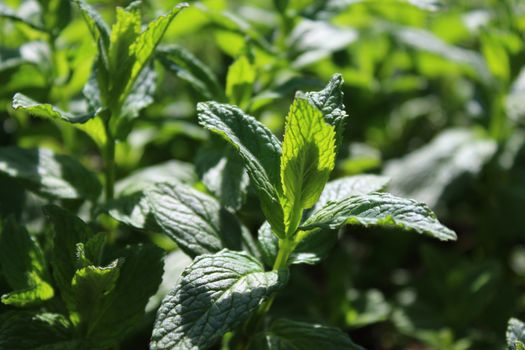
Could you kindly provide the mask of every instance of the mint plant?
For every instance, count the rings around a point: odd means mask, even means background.
[[[83,114],[68,113],[53,105],[39,103],[22,94],[16,94],[13,99],[13,108],[26,111],[32,115],[68,123],[88,134],[95,142],[103,155],[105,166],[104,174],[105,180],[104,192],[107,203],[113,199],[115,179],[115,149],[117,141],[124,140],[131,130],[135,119],[141,110],[153,102],[152,96],[155,86],[155,73],[150,64],[156,48],[171,22],[185,5],[184,3],[177,6],[170,12],[154,20],[142,31],[141,26],[140,2],[134,2],[125,8],[118,7],[116,21],[111,30],[98,13],[86,2],[79,0],[77,4],[97,46],[97,53],[91,78],[84,88],[84,92],[88,105],[88,110]]]
[[[0,264],[3,275],[12,291],[1,296],[2,305],[13,307],[0,315],[0,347],[7,349],[33,349],[46,347],[61,349],[105,349],[114,347],[135,328],[144,315],[146,305],[151,295],[155,293],[161,280],[163,251],[151,245],[135,244],[120,248],[108,245],[108,234],[96,232],[81,219],[58,206],[50,205],[43,208],[52,232],[42,244],[12,217],[3,220],[0,235]],[[27,331],[31,331],[31,336],[27,337]]]
[[[426,235],[445,241],[457,239],[455,233],[441,224],[426,205],[379,191],[384,187],[386,179],[373,176],[350,177],[328,182],[348,119],[341,90],[342,78],[336,74],[322,91],[297,94],[286,118],[286,127],[282,142],[262,124],[235,106],[217,102],[199,103],[197,107],[200,124],[232,145],[242,160],[261,205],[261,209],[267,221],[259,231],[259,238],[255,245],[243,232],[242,224],[230,213],[205,195],[180,185],[159,184],[149,192],[148,199],[157,223],[187,253],[197,258],[183,273],[176,287],[164,299],[158,312],[151,341],[151,349],[207,349],[221,339],[232,349],[276,349],[283,343],[292,348],[315,349],[322,344],[331,348],[360,349],[342,332],[332,328],[286,320],[269,320],[267,314],[277,293],[286,287],[291,263],[314,263],[320,260],[327,242],[335,238],[333,234],[346,225],[355,226],[393,227]],[[305,343],[298,334],[298,328],[312,341]]]

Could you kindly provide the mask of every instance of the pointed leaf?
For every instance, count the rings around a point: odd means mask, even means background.
[[[235,106],[213,102],[207,102],[197,104],[199,123],[206,128],[222,137],[234,147],[244,162],[247,172],[259,196],[263,212],[277,234],[284,234],[283,215],[279,200],[280,187],[279,164],[281,153],[281,146],[279,140],[263,125],[254,118],[246,114]]]
[[[74,127],[87,133],[102,149],[106,142],[106,135],[104,126],[101,119],[93,114],[83,115],[75,115],[71,113],[63,111],[57,107],[50,104],[42,104],[37,102],[22,94],[18,93],[13,98],[12,107],[16,110],[22,110],[34,116],[45,118],[57,121],[69,123]]]
[[[160,61],[167,70],[175,74],[176,76],[190,84],[190,85],[200,96],[206,100],[225,101],[225,97],[223,89],[219,83],[217,77],[209,67],[188,51],[182,47],[174,45],[160,47],[156,52]]]
[[[177,287],[165,297],[158,312],[150,345],[152,350],[171,349],[206,349],[213,345],[226,332],[234,329],[245,320],[258,308],[260,304],[285,283],[286,276],[275,271],[265,272],[263,266],[254,258],[244,253],[224,250],[212,255],[204,255],[197,257],[193,263],[184,271]]]
[[[372,194],[352,196],[337,202],[330,202],[321,209],[308,218],[302,226],[305,230],[317,228],[325,228],[336,229],[345,224],[361,225],[366,227],[371,226],[389,226],[409,231],[414,231],[418,233],[428,235],[443,240],[456,240],[456,234],[451,230],[447,228],[439,222],[432,211],[425,205],[409,199],[400,198],[387,193],[370,193]]]
[[[69,310],[73,313],[72,320],[76,323],[83,333],[89,336],[91,325],[96,323],[99,316],[105,306],[105,300],[114,289],[120,272],[119,260],[115,260],[107,266],[102,267],[94,266],[87,266],[76,271],[72,280],[71,285],[75,301],[73,310]]]
[[[131,49],[135,57],[135,59],[127,85],[125,89],[125,96],[130,90],[140,73],[154,53],[155,49],[162,39],[169,26],[178,13],[184,8],[188,6],[186,3],[180,3],[173,8],[170,12],[164,15],[157,17],[154,21],[150,22],[146,29],[142,32],[134,43]]]
[[[325,121],[334,127],[336,135],[336,140],[335,144],[337,150],[341,145],[343,134],[347,125],[348,116],[345,109],[344,100],[344,96],[342,90],[343,80],[341,74],[334,74],[324,89],[317,92],[308,92],[305,94],[308,100],[315,106],[322,111],[325,118]]]
[[[140,11],[128,11],[120,7],[116,7],[116,21],[111,28],[109,49],[108,53],[109,65],[108,70],[111,77],[108,88],[110,109],[114,112],[118,112],[119,106],[123,104],[126,97],[125,91],[129,81],[132,69],[136,59],[133,51],[132,46],[140,34],[141,24]]]
[[[248,107],[252,93],[254,84],[256,77],[255,67],[251,64],[246,56],[241,56],[229,67],[226,79],[226,93],[229,103],[236,105],[244,109]]]
[[[119,276],[113,289],[101,302],[100,311],[97,315],[96,322],[90,322],[89,337],[91,341],[99,347],[109,348],[114,345],[135,329],[144,318],[145,308],[151,296],[155,294],[161,282],[163,270],[163,261],[164,251],[152,245],[133,245],[114,253],[112,258],[122,259]]]
[[[284,196],[282,202],[285,219],[286,235],[291,236],[295,232],[302,217],[303,209],[312,207],[318,199],[324,187],[335,164],[335,133],[333,127],[325,122],[322,112],[303,98],[296,98],[287,117],[281,160],[281,178]]]

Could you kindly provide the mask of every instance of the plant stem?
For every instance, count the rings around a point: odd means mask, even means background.
[[[104,161],[105,161],[104,167],[105,175],[105,199],[106,203],[112,200],[114,196],[115,170],[115,140],[111,134],[109,130],[109,125],[107,125],[106,128],[107,141],[105,149]]]
[[[270,310],[276,296],[275,292],[266,302],[262,304],[257,312],[245,325],[244,330],[244,334],[237,344],[236,349],[243,350],[247,348],[250,344],[251,340],[250,336],[254,330],[258,329],[267,312]],[[272,271],[277,271],[287,267],[288,260],[296,245],[296,241],[289,238],[279,239],[279,250],[273,266]]]

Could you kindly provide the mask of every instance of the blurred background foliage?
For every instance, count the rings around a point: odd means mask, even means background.
[[[296,90],[319,90],[335,71],[344,77],[345,104],[351,117],[334,177],[366,173],[383,174],[391,178],[388,191],[425,202],[437,212],[440,220],[458,232],[459,241],[445,244],[406,234],[381,235],[373,229],[349,229],[330,257],[316,267],[300,266],[272,312],[299,320],[314,320],[346,329],[355,341],[369,349],[503,349],[506,323],[511,316],[525,318],[525,66],[525,2],[518,0],[410,0],[238,1],[214,0],[191,3],[169,28],[155,62],[157,84],[153,104],[141,112],[126,140],[117,144],[117,179],[125,178],[131,171],[174,159],[197,164],[199,169],[199,150],[214,141],[196,123],[195,103],[209,99],[226,100],[239,105],[280,135],[286,112]],[[19,91],[38,101],[50,102],[66,110],[81,111],[86,105],[81,92],[90,75],[95,53],[94,44],[76,6],[68,2],[4,0],[0,3],[0,142],[1,146],[44,147],[75,156],[90,168],[100,169],[103,163],[92,140],[80,132],[11,109],[12,96]],[[39,207],[42,199],[22,190],[16,182],[0,177],[0,215],[16,214],[36,233],[43,225]],[[125,242],[150,240],[172,252],[168,261],[171,281],[188,259],[161,235],[119,226],[119,239]],[[254,233],[263,219],[251,191],[239,212]],[[91,0],[109,24],[114,22],[115,6],[128,6],[129,0]],[[145,22],[175,6],[175,1],[143,0]],[[151,330],[150,318],[121,348],[146,348]],[[237,86],[226,86],[227,74],[237,74]]]

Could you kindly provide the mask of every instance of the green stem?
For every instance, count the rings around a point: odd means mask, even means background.
[[[265,316],[270,309],[276,297],[276,293],[274,293],[266,302],[262,304],[257,312],[245,325],[243,335],[235,348],[239,350],[244,350],[249,347],[251,340],[250,336],[254,330],[258,329]],[[272,271],[277,271],[287,267],[287,262],[297,243],[292,239],[286,238],[279,240],[279,250],[273,266]]]
[[[115,171],[115,140],[111,134],[109,130],[109,125],[107,125],[106,128],[107,141],[105,151],[104,157],[105,165],[104,163],[105,181],[105,199],[107,203],[113,199],[114,195]]]

